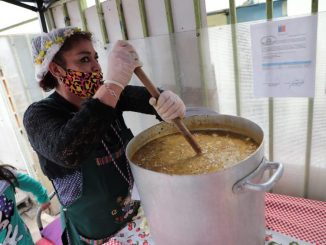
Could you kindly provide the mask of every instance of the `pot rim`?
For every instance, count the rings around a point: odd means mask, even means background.
[[[199,174],[181,174],[183,175],[175,174],[169,174],[155,171],[142,167],[131,161],[132,154],[130,153],[132,145],[136,143],[139,138],[144,134],[157,130],[157,128],[162,127],[171,127],[171,123],[168,123],[163,121],[146,129],[139,133],[132,139],[129,142],[126,148],[126,154],[129,164],[133,166],[142,170],[150,171],[152,173],[168,176],[175,177],[175,176],[182,177],[182,176],[187,177],[191,176],[192,177],[198,176],[222,174],[226,171],[231,171],[235,168],[242,163],[250,161],[256,156],[258,152],[262,151],[264,147],[264,142],[265,136],[264,132],[260,126],[256,123],[250,120],[243,117],[225,114],[218,114],[216,115],[195,115],[184,118],[183,117],[183,121],[186,126],[190,126],[189,125],[190,120],[194,120],[197,118],[202,118],[204,117],[209,118],[222,117],[230,118],[234,120],[243,120],[252,125],[256,127],[260,131],[261,135],[261,141],[259,142],[251,136],[230,130],[229,131],[245,136],[249,137],[255,141],[259,145],[255,151],[237,163],[232,165],[229,167],[217,170],[217,171]],[[155,139],[176,133],[177,129],[174,131],[149,140],[140,146],[138,148],[135,152],[139,150],[143,146],[149,142]],[[190,132],[194,130],[189,128]],[[220,128],[216,128],[217,129],[223,130]]]

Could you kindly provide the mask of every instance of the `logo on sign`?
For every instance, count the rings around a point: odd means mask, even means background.
[[[278,28],[278,32],[285,32],[286,30],[286,25],[279,25]]]

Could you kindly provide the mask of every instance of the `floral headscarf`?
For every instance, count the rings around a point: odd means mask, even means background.
[[[70,27],[61,28],[55,29],[48,33],[43,33],[32,40],[32,51],[35,67],[35,75],[37,82],[41,81],[47,73],[50,62],[52,61],[54,57],[60,49],[67,38],[76,33],[81,32],[79,28]]]

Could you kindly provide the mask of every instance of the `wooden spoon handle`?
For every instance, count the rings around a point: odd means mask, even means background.
[[[195,140],[193,136],[186,126],[184,124],[181,118],[174,118],[173,121],[175,125],[179,130],[183,136],[184,136],[187,141],[191,146],[196,153],[197,154],[201,154],[202,152],[202,151],[199,145]]]
[[[191,146],[196,153],[199,154],[202,152],[201,148],[195,140],[193,136],[184,124],[181,118],[175,118],[173,121],[175,125],[183,136],[184,136],[187,141]],[[160,95],[160,91],[155,87],[151,81],[144,72],[141,67],[137,67],[134,72],[147,89],[152,96],[153,97],[157,99],[158,99]]]
[[[158,99],[160,95],[160,91],[155,87],[151,81],[144,72],[141,67],[136,67],[138,68],[135,68],[134,72],[140,80],[141,81],[152,96],[153,97],[156,99]]]

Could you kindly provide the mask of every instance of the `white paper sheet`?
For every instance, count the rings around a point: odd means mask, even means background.
[[[315,73],[316,51],[317,16],[308,16],[304,17],[275,21],[269,21],[265,23],[255,24],[251,26],[252,53],[253,63],[254,95],[258,97],[313,97],[315,90]]]

